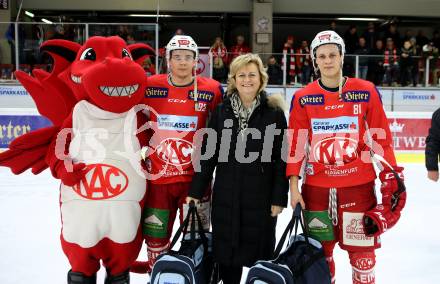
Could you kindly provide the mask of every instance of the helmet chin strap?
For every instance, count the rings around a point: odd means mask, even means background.
[[[341,65],[339,75],[339,90],[338,88],[339,97],[343,96],[342,95],[342,89],[344,80],[343,73],[344,57],[344,55],[342,51],[341,53]]]
[[[194,86],[193,97],[195,105],[195,110],[198,111],[199,109],[198,96],[198,92],[197,75],[197,62],[194,67]]]
[[[343,77],[343,70],[341,65],[341,68],[339,72],[339,80],[338,89],[339,97],[343,96],[342,95],[342,90],[344,78]]]

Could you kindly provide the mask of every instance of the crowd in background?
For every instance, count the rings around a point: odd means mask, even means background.
[[[370,22],[364,31],[359,32],[356,26],[352,25],[344,32],[337,29],[336,22],[332,22],[329,28],[335,31],[343,37],[346,45],[346,58],[344,64],[344,74],[355,77],[357,59],[358,72],[357,77],[373,81],[376,85],[387,86],[416,86],[424,82],[424,75],[427,59],[429,59],[429,83],[433,86],[439,86],[440,64],[439,56],[440,40],[440,34],[438,30],[434,31],[433,38],[429,39],[421,29],[415,34],[413,30],[407,29],[402,37],[396,24],[392,23],[382,30],[378,30],[374,23]],[[286,54],[286,66],[287,84],[299,83],[303,85],[310,82],[313,69],[310,59],[307,39],[296,43],[294,36],[288,36],[281,51]],[[281,67],[283,63],[284,57],[281,57]],[[272,82],[280,82],[278,78]]]
[[[427,71],[429,86],[439,86],[440,66],[439,54],[440,44],[440,31],[435,30],[432,37],[428,39],[423,30],[414,31],[408,28],[402,35],[396,23],[392,22],[386,25],[379,26],[371,21],[362,32],[356,25],[350,25],[346,31],[338,29],[337,23],[332,21],[329,28],[335,31],[343,37],[346,44],[346,58],[344,64],[344,74],[369,80],[380,86],[411,86],[424,85]],[[270,85],[296,84],[305,85],[313,80],[314,71],[309,52],[309,39],[302,38],[298,35],[289,35],[282,46],[273,46],[274,55],[261,55],[268,72]],[[209,51],[212,57],[212,77],[222,83],[226,83],[229,65],[235,57],[251,51],[244,34],[235,35],[233,45],[226,47],[223,37],[215,37],[210,45]],[[93,28],[90,33],[94,35],[118,35],[130,44],[137,42],[145,42],[153,45],[154,33],[143,30],[138,30],[128,25],[107,25]],[[38,47],[43,39],[66,39],[76,41],[82,34],[75,25],[56,25],[49,29],[45,30],[37,26],[32,29]],[[30,71],[33,67],[40,68],[49,65],[48,58],[38,54],[38,50],[28,53],[25,45],[20,51],[20,68],[25,71]],[[155,60],[148,57],[144,63],[144,68],[150,76],[156,72]],[[15,36],[12,29],[8,29],[5,36],[13,51]],[[159,72],[166,72],[166,64],[160,59]],[[10,78],[11,70],[2,71],[1,78]],[[15,54],[11,63],[8,68],[15,68]],[[184,34],[183,29],[178,29],[174,34]],[[427,59],[429,59],[429,70],[425,70]],[[284,72],[286,76],[284,81]]]
[[[358,68],[357,77],[371,81],[380,86],[416,86],[424,83],[426,60],[429,59],[429,82],[431,86],[439,86],[440,64],[439,56],[440,42],[440,32],[435,30],[431,39],[426,36],[423,30],[419,30],[416,35],[412,29],[407,29],[403,35],[400,34],[396,23],[391,23],[384,29],[379,30],[372,21],[363,32],[359,32],[355,25],[351,25],[345,32],[337,29],[336,22],[332,22],[330,28],[338,33],[343,37],[346,44],[346,58],[344,64],[344,74],[355,77],[357,64]],[[269,84],[279,85],[283,84],[283,68],[286,67],[286,84],[298,84],[305,85],[313,79],[313,65],[310,58],[309,41],[304,39],[296,41],[294,35],[289,35],[281,49],[274,47],[277,53],[267,58],[266,65],[269,76]],[[222,38],[217,37],[210,49],[214,59],[213,64],[213,77],[221,82],[225,83],[228,65],[234,57],[250,50],[246,44],[243,35],[238,35],[234,46],[229,49],[224,45]]]

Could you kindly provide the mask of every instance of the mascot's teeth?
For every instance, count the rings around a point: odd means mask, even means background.
[[[134,84],[136,85],[131,85],[123,87],[115,87],[101,86],[100,89],[102,92],[109,96],[114,96],[118,97],[123,96],[129,96],[131,95],[138,90],[139,86],[138,84]]]
[[[81,84],[81,77],[77,76],[74,76],[72,73],[71,76],[72,81],[78,84]]]

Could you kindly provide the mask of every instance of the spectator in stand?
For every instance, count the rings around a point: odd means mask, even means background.
[[[440,80],[438,80],[440,73],[440,61],[439,57],[440,43],[440,34],[438,30],[435,30],[433,34],[433,37],[431,42],[433,43],[433,50],[434,48],[437,52],[435,53],[437,57],[435,61],[435,64],[433,72],[433,81],[434,85],[440,86]]]
[[[343,73],[350,77],[353,77],[354,75],[355,58],[352,56],[357,48],[358,41],[359,39],[357,33],[357,29],[355,25],[350,25],[349,29],[345,32],[344,39],[345,44],[346,42],[346,54],[344,62],[344,71]]]
[[[63,26],[61,25],[56,25],[54,31],[54,33],[50,39],[66,39],[65,32],[65,30]]]
[[[395,23],[391,23],[385,33],[384,37],[387,41],[389,37],[390,38],[393,40],[394,46],[396,48],[400,48],[401,46],[401,39],[399,31],[397,29],[397,24]]]
[[[429,43],[429,39],[426,36],[423,30],[419,30],[416,38],[417,42],[417,43],[420,47],[421,49],[424,46]]]
[[[388,86],[396,85],[397,79],[399,75],[399,63],[398,61],[400,53],[398,49],[395,47],[394,42],[392,38],[387,38],[386,43],[386,47],[384,51],[383,65],[385,70],[384,83]]]
[[[122,39],[127,40],[127,37],[129,33],[128,26],[126,25],[122,25],[118,27],[117,35],[122,38]]]
[[[250,48],[245,44],[245,39],[243,35],[238,35],[236,38],[236,45],[231,48],[230,53],[231,53],[230,57],[230,62],[232,62],[234,58],[235,58],[240,55],[246,54],[251,52]]]
[[[357,29],[355,25],[350,25],[349,29],[345,32],[344,39],[347,54],[353,54],[357,47],[357,46],[359,39],[358,35],[357,34]]]
[[[184,29],[178,28],[175,32],[174,36],[175,35],[185,35],[184,31],[182,30]]]
[[[416,37],[412,37],[410,40],[411,46],[411,51],[413,55],[413,64],[411,76],[411,80],[413,84],[414,87],[416,87],[418,83],[419,79],[419,75],[420,69],[419,71],[420,65],[418,64],[423,64],[422,60],[421,55],[420,47],[418,45],[416,41]]]
[[[267,73],[269,77],[268,82],[269,85],[282,85],[283,81],[283,72],[281,67],[277,62],[275,56],[274,57],[273,55],[269,57],[267,67]]]
[[[414,36],[410,38],[410,42],[412,46],[412,47],[410,48],[415,49],[414,52],[414,53],[420,55],[421,53],[421,46],[419,45],[415,36]]]
[[[296,59],[294,45],[294,37],[291,35],[289,35],[283,47],[283,53],[282,66],[286,65],[286,83],[289,84],[294,84],[296,81]],[[284,65],[284,53],[285,55],[286,61]]]
[[[374,23],[373,22],[369,22],[366,30],[364,31],[363,36],[365,38],[366,42],[366,46],[369,50],[373,50],[375,47],[376,40],[378,39],[378,35],[375,29]]]
[[[433,36],[432,41],[435,47],[439,49],[440,49],[440,34],[439,30],[435,30],[433,33]]]
[[[296,63],[297,61],[298,72],[300,77],[300,81],[302,85],[306,85],[310,82],[312,71],[309,46],[307,41],[303,40],[300,47],[297,52],[297,56]]]
[[[76,36],[74,29],[75,28],[71,25],[67,25],[63,28],[65,29],[64,34],[64,39],[72,41],[74,41]]]
[[[404,44],[405,41],[410,41],[411,38],[414,37],[414,34],[412,29],[407,29],[405,32],[405,34],[402,40]]]
[[[227,49],[221,37],[216,37],[214,42],[209,51],[211,54],[213,58],[213,79],[214,79],[222,83],[226,83],[227,73],[228,73],[226,63],[227,65],[228,60],[228,56]]]
[[[355,50],[354,54],[359,55],[359,61],[358,59],[359,67],[359,74],[358,78],[360,78],[366,80],[368,71],[368,64],[369,60],[368,55],[370,54],[370,50],[366,47],[366,41],[364,37],[360,37],[359,40],[358,44],[358,48]]]
[[[411,81],[412,75],[412,69],[414,65],[413,62],[413,55],[410,41],[405,41],[402,48],[401,49],[400,62],[399,60],[400,70],[400,82],[401,86],[407,86],[409,81]]]
[[[439,85],[438,74],[440,70],[439,49],[434,46],[433,42],[429,42],[429,43],[424,45],[422,49],[423,53],[424,60],[429,59],[430,61],[430,68],[429,72],[433,75],[431,77],[432,79],[432,85],[435,86]]]
[[[150,56],[146,57],[142,65],[146,73],[147,77],[151,76],[156,74],[155,66],[156,65],[152,63],[152,60]]]
[[[370,68],[369,66],[371,76],[370,80],[376,85],[381,85],[384,77],[383,57],[384,51],[383,41],[381,39],[377,39],[379,40],[376,40],[375,47],[371,52],[372,57],[370,59]]]
[[[337,29],[337,25],[336,21],[332,21],[330,24],[330,26],[329,30],[331,30],[337,33],[337,34],[341,34],[338,28]]]
[[[127,37],[127,41],[126,39],[127,44],[132,44],[136,43],[136,42],[133,35],[132,34],[128,34]]]

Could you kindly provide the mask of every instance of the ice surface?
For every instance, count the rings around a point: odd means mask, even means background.
[[[60,224],[58,181],[52,178],[48,170],[37,176],[27,173],[15,177],[7,168],[0,168],[0,283],[12,284],[19,283],[45,284],[50,283],[66,283],[66,274],[69,269],[69,265],[62,251],[59,240]],[[376,283],[415,283],[430,284],[439,283],[440,275],[439,265],[440,261],[440,231],[438,218],[440,214],[440,185],[427,180],[424,166],[420,164],[405,164],[406,185],[408,192],[408,202],[401,219],[395,227],[383,235],[382,240],[383,247],[377,251]],[[335,254],[338,283],[351,283],[351,269],[346,252],[336,247]],[[290,209],[281,213],[276,234],[280,236],[292,213]],[[147,283],[147,276],[132,274],[131,283]],[[98,283],[102,283],[105,272],[102,268],[98,276]],[[140,258],[146,258],[144,248]]]

